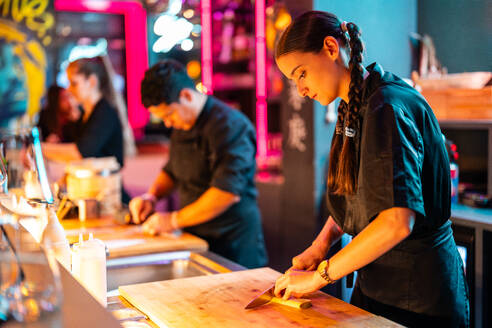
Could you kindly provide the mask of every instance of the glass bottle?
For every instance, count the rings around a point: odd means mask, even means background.
[[[40,145],[39,133],[36,127],[30,130],[8,131],[0,129],[0,181],[1,185],[0,198],[0,324],[4,321],[13,320],[21,322],[50,322],[49,327],[56,327],[61,321],[51,321],[59,312],[62,302],[62,291],[58,266],[53,247],[43,247],[23,226],[23,221],[30,222],[43,222],[43,212],[39,210],[54,202],[49,186]]]

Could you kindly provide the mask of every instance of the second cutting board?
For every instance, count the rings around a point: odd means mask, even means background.
[[[198,252],[208,250],[208,244],[205,240],[188,233],[183,233],[178,236],[171,235],[151,236],[143,234],[141,226],[131,225],[122,225],[118,224],[111,218],[88,220],[82,223],[77,220],[63,220],[62,225],[65,230],[67,238],[70,243],[78,242],[78,233],[83,233],[86,240],[90,232],[93,233],[94,237],[103,241],[108,249],[110,258],[114,258],[128,256],[162,252],[186,250]]]

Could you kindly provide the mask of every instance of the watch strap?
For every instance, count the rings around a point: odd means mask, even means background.
[[[328,282],[328,284],[331,284],[335,282],[335,280],[331,279],[328,273],[329,263],[329,261],[327,260],[323,260],[325,261],[321,262],[317,269],[317,271],[321,276],[324,280]]]

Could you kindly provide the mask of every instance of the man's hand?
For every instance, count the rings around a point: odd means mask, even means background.
[[[143,225],[143,233],[151,235],[157,235],[171,232],[176,229],[174,229],[172,223],[172,214],[164,212],[159,212],[151,215]]]
[[[151,199],[140,196],[134,198],[130,201],[129,205],[132,221],[134,224],[138,224],[143,223],[154,210],[155,202]]]

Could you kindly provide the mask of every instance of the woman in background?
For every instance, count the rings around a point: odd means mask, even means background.
[[[117,112],[112,104],[113,92],[108,75],[101,57],[79,59],[70,63],[67,68],[67,74],[69,82],[68,90],[75,98],[84,110],[80,127],[73,143],[63,144],[43,143],[43,152],[48,159],[68,162],[88,157],[103,157],[114,156],[122,168],[124,163],[124,156],[122,126]],[[129,197],[123,189],[123,202],[129,202]]]
[[[47,158],[56,160],[69,161],[90,157],[101,157],[114,156],[123,168],[123,146],[122,129],[119,117],[111,102],[111,90],[109,86],[109,80],[101,57],[79,59],[68,64],[67,73],[69,84],[68,91],[72,94],[84,110],[80,128],[74,142],[69,144],[53,144],[45,143],[42,148]]]
[[[48,90],[47,95],[46,104],[40,112],[38,126],[40,128],[43,141],[56,143],[59,142],[74,142],[77,134],[78,125],[83,113],[83,110],[76,103],[73,97],[68,91],[61,87],[53,84]]]

